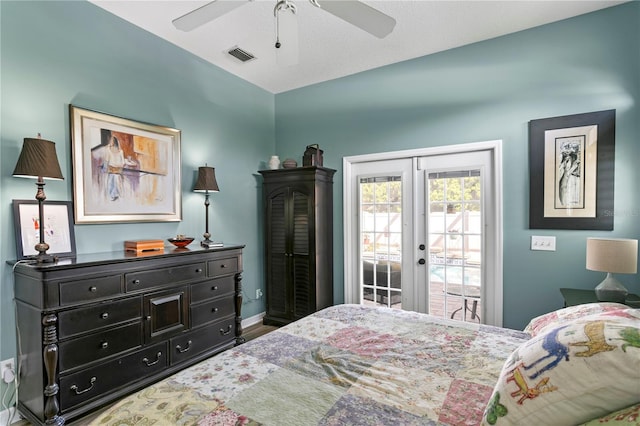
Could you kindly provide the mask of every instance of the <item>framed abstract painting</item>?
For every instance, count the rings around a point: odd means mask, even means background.
[[[139,122],[77,107],[70,105],[75,216],[75,223],[150,222],[181,220],[181,166],[180,153],[181,131],[172,128]]]

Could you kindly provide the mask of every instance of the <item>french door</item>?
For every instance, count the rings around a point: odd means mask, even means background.
[[[418,311],[453,319],[498,325],[502,324],[502,278],[500,173],[495,164],[500,164],[500,142],[493,142],[345,158],[345,301]]]
[[[357,166],[356,190],[357,194],[357,207],[354,211],[358,225],[357,234],[357,245],[355,249],[357,253],[358,282],[357,299],[359,303],[397,308],[414,309],[414,299],[412,294],[413,272],[410,257],[402,255],[411,250],[411,240],[407,238],[406,231],[411,223],[412,199],[413,189],[412,166],[413,162],[410,158],[376,162],[362,163]]]

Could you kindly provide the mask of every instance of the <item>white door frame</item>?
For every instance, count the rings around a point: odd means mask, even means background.
[[[496,226],[487,233],[487,238],[491,238],[495,243],[495,258],[486,260],[486,266],[492,269],[494,282],[492,291],[487,292],[486,297],[492,301],[493,309],[487,310],[485,323],[502,327],[503,315],[503,230],[502,163],[502,140],[495,140],[482,142],[459,144],[399,151],[343,157],[343,180],[344,262],[344,297],[345,303],[358,303],[359,299],[358,275],[359,271],[358,265],[354,263],[352,253],[357,252],[358,246],[358,212],[350,212],[349,208],[357,195],[357,186],[353,185],[353,179],[352,166],[357,163],[450,154],[478,151],[490,151],[493,165],[493,178],[494,187],[490,189],[493,194],[493,204],[492,209],[495,215]],[[416,240],[417,235],[411,235],[406,237]],[[414,197],[416,188],[414,186]]]

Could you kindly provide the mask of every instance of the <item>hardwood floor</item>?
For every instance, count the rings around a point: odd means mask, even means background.
[[[248,341],[275,330],[279,328],[276,326],[263,325],[262,323],[258,323],[248,327],[245,330],[244,328],[242,336]]]
[[[242,335],[246,341],[249,341],[275,330],[279,327],[274,326],[263,325],[261,322],[245,328]],[[92,419],[96,417],[101,411],[95,413],[74,422],[68,423],[71,426],[80,426],[89,425]],[[19,421],[12,424],[11,426],[28,426],[32,424],[24,419]]]

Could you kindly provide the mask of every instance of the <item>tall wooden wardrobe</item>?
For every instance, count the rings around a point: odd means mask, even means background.
[[[264,224],[265,234],[266,312],[263,323],[273,325],[284,325],[333,304],[333,176],[336,170],[315,166],[305,166],[296,168],[259,171],[263,177]]]

